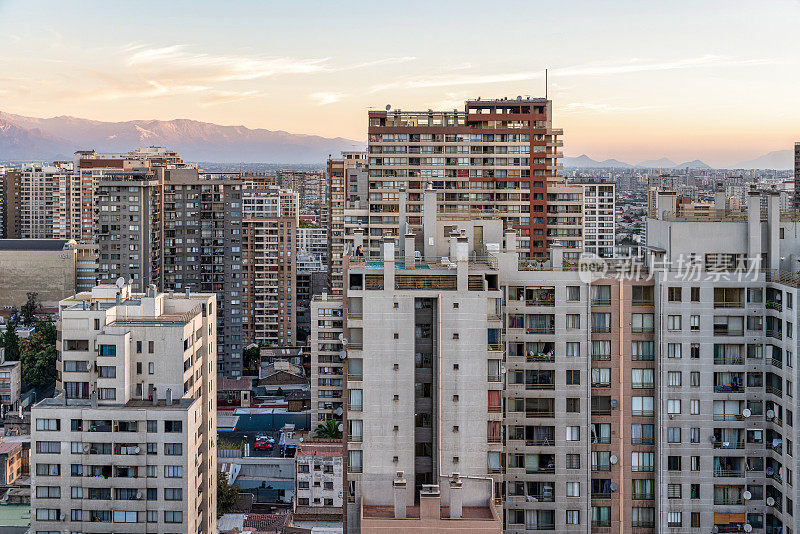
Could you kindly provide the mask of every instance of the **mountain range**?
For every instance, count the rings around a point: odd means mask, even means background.
[[[46,161],[58,159],[70,159],[76,150],[94,149],[100,152],[125,152],[143,146],[164,146],[177,150],[186,161],[217,162],[221,163],[258,162],[305,164],[321,164],[329,154],[337,154],[343,150],[364,150],[364,142],[339,137],[333,138],[235,126],[227,126],[187,119],[161,120],[137,120],[121,122],[98,121],[67,116],[38,118],[0,112],[0,160],[17,161]],[[679,164],[665,157],[630,164],[617,159],[595,160],[584,154],[577,157],[563,157],[563,165],[568,168],[650,168],[673,169],[709,169],[713,167],[697,159]],[[745,169],[789,169],[793,167],[793,150],[777,150],[730,167]]]
[[[176,150],[187,161],[313,163],[324,162],[329,154],[338,154],[343,150],[363,150],[365,143],[340,137],[332,138],[234,126],[226,126],[186,119],[162,120],[138,120],[122,122],[105,122],[66,116],[47,118],[37,118],[0,112],[0,160],[12,161],[70,159],[76,150],[94,149],[100,152],[125,152],[143,146],[165,146]]]
[[[665,157],[644,161],[634,164],[627,163],[616,159],[609,159],[601,161],[595,160],[584,154],[576,157],[564,157],[562,161],[565,168],[615,168],[666,169],[698,169],[702,170],[715,168],[698,159],[678,164]],[[793,168],[793,150],[783,150],[773,151],[754,159],[741,162],[726,168],[735,169],[767,169],[788,170]]]

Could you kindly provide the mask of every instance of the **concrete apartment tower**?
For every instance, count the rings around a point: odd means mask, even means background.
[[[60,303],[58,330],[57,397],[42,400],[32,408],[31,455],[31,528],[33,532],[107,532],[216,533],[216,385],[214,368],[216,337],[216,295],[187,292],[177,295],[158,293],[151,287],[144,293],[132,293],[130,284],[99,285],[90,292],[78,294]]]

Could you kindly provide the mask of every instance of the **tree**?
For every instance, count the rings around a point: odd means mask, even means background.
[[[32,326],[36,321],[36,315],[40,310],[41,305],[38,300],[38,292],[27,292],[27,301],[21,308],[20,312],[22,319],[22,323],[26,326]]]
[[[256,345],[257,346],[250,346],[244,349],[243,356],[245,369],[250,370],[257,370],[260,362],[260,346]]]
[[[20,353],[19,338],[17,333],[15,324],[13,322],[9,322],[5,333],[3,337],[3,345],[5,349],[5,359],[9,361],[18,361],[20,358]]]
[[[238,485],[233,485],[229,483],[227,474],[219,470],[218,469],[217,478],[217,518],[233,510],[238,497],[239,491]]]
[[[22,378],[28,389],[36,387],[44,387],[52,385],[55,381],[57,376],[56,369],[56,341],[57,335],[56,328],[50,317],[37,321],[35,331],[20,343],[20,357]]]
[[[342,433],[339,429],[340,421],[334,420],[328,420],[324,423],[318,425],[315,431],[315,437],[325,439],[342,439]]]

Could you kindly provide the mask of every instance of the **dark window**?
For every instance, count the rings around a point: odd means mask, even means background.
[[[566,385],[580,385],[580,370],[566,370]]]
[[[681,471],[681,456],[668,456],[668,470],[673,471]]]

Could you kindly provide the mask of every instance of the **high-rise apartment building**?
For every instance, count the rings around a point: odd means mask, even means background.
[[[165,291],[182,291],[187,289],[218,294],[218,314],[220,339],[217,348],[219,373],[229,376],[240,376],[242,368],[243,333],[242,326],[242,206],[241,184],[235,179],[224,176],[198,174],[196,169],[166,169],[159,166],[128,171],[106,171],[97,184],[99,271],[101,281],[112,282],[119,277],[131,281],[135,290],[140,290],[152,284]]]
[[[437,203],[438,211],[468,218],[477,213],[497,212],[506,227],[517,229],[520,235],[519,247],[525,257],[545,257],[547,249],[547,195],[550,184],[557,182],[562,131],[552,127],[552,103],[547,99],[518,99],[472,100],[465,102],[465,111],[370,111],[368,130],[370,227],[385,230],[401,237],[407,226],[417,232],[421,223],[423,191],[430,185],[440,193]],[[404,189],[408,194],[406,213],[398,212],[398,196]],[[379,256],[379,248],[369,243],[371,254]]]
[[[2,229],[0,229],[0,235],[5,239],[17,239],[21,237],[21,233],[19,215],[20,190],[22,175],[21,171],[17,169],[5,169],[4,173],[0,174],[0,181],[2,181],[2,203]]]
[[[345,390],[344,379],[344,355],[342,341],[344,334],[344,311],[342,297],[335,297],[324,294],[311,296],[311,330],[309,341],[312,356],[310,377],[311,391],[311,416],[312,426],[330,419],[342,420],[344,411],[343,396]],[[357,312],[353,311],[352,316],[357,318]]]
[[[704,215],[676,212],[675,195],[665,191],[657,198],[655,216],[647,219],[650,254],[644,265],[611,259],[593,276],[566,260],[567,247],[552,244],[549,262],[534,265],[517,253],[516,234],[503,231],[498,219],[452,220],[441,214],[434,223],[423,221],[423,242],[433,239],[433,253],[419,256],[409,233],[402,255],[394,254],[394,239],[385,240],[383,260],[345,256],[345,293],[342,300],[313,302],[312,368],[330,367],[330,380],[313,385],[317,419],[339,418],[333,405],[324,406],[319,394],[343,400],[342,420],[347,442],[348,530],[353,531],[379,507],[388,507],[399,490],[408,505],[424,502],[435,483],[445,499],[448,478],[489,477],[504,509],[505,531],[626,532],[795,531],[795,402],[796,306],[800,281],[791,264],[800,244],[792,235],[796,214],[781,211],[778,193],[771,194],[763,211],[755,191],[746,211],[710,210]],[[475,255],[475,235],[483,235],[489,254]],[[321,321],[342,316],[340,343],[337,323]]]
[[[340,160],[329,157],[327,164],[328,188],[327,209],[323,211],[321,226],[328,228],[328,249],[329,275],[332,295],[341,295],[343,286],[342,260],[346,250],[346,237],[345,223],[349,216],[349,209],[366,208],[359,203],[366,201],[367,179],[367,154],[362,152],[342,152]]]
[[[800,184],[798,184],[800,177],[800,142],[796,142],[794,148],[794,184],[795,196],[794,209],[800,209]]]
[[[68,182],[73,169],[72,162],[55,162],[51,165],[32,164],[23,167],[20,174],[19,189],[19,200],[17,216],[20,228],[20,237],[30,239],[51,239],[57,235],[62,238],[61,219],[66,209],[66,203],[62,201],[65,188],[64,184]],[[54,227],[58,222],[59,228]]]
[[[101,285],[60,302],[57,397],[40,401],[32,408],[31,455],[31,528],[33,532],[155,532],[210,533],[216,531],[216,386],[214,364],[216,337],[216,297],[212,294],[189,294],[172,297],[148,287],[145,293],[132,293],[130,285]]]

